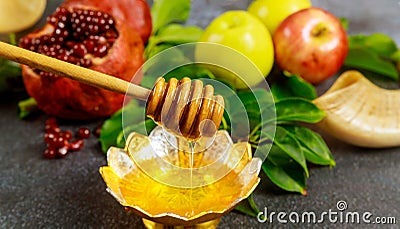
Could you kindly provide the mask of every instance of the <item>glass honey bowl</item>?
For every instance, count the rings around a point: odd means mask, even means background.
[[[230,211],[241,201],[249,196],[257,186],[260,180],[258,176],[262,162],[260,158],[252,158],[250,145],[246,142],[233,143],[228,133],[223,130],[218,131],[214,137],[201,140],[198,146],[198,150],[189,150],[188,143],[182,139],[168,133],[158,126],[147,136],[142,135],[134,132],[129,135],[124,149],[112,147],[107,152],[108,165],[100,168],[100,172],[107,186],[107,191],[126,209],[133,212],[142,217],[146,228],[172,228],[176,226],[183,226],[191,228],[215,228],[222,216]],[[177,148],[177,145],[185,145]]]

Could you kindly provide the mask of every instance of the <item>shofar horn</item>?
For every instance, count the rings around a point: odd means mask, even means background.
[[[400,90],[387,90],[379,87],[368,80],[360,73],[356,71],[346,71],[340,76],[328,91],[318,98],[313,101],[319,108],[325,111],[326,117],[317,125],[322,129],[338,139],[357,146],[377,148],[400,146]]]

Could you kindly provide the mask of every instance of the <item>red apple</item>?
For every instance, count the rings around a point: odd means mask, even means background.
[[[286,18],[279,26],[273,35],[276,62],[282,69],[294,74],[298,75],[307,81],[311,83],[317,84],[334,75],[341,67],[346,57],[348,49],[348,42],[346,32],[338,18],[323,9],[312,7],[297,12]]]

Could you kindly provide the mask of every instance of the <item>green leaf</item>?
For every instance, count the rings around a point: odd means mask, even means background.
[[[171,50],[168,50],[168,55],[157,55],[152,58],[146,62],[143,66],[144,76],[142,80],[141,85],[147,88],[152,88],[158,77],[163,77],[171,71],[171,66],[178,66],[187,65],[192,62],[187,58],[182,51],[176,48],[172,48]]]
[[[123,130],[122,125],[122,110],[120,110],[115,113],[107,120],[103,124],[101,129],[101,133],[99,139],[101,146],[102,152],[106,153],[110,146],[123,147],[123,146],[117,144],[117,137],[122,130]]]
[[[348,19],[341,17],[339,19],[342,25],[345,30],[348,30],[349,26],[349,22]]]
[[[172,78],[175,78],[179,80],[185,77],[188,77],[192,79],[200,79],[205,78],[209,79],[214,77],[211,71],[197,64],[187,64],[189,65],[184,65],[174,69],[166,74],[164,77],[166,81]]]
[[[296,125],[283,125],[283,127],[291,133],[300,143],[302,147],[305,156],[307,160],[315,164],[324,165],[335,166],[336,164],[335,160],[334,160],[330,150],[321,136],[315,132],[307,128]]]
[[[16,34],[14,33],[10,33],[9,36],[9,42],[11,45],[18,46],[16,38]]]
[[[272,143],[272,139],[268,139],[267,141],[261,142],[256,145],[252,145],[253,149],[253,158],[257,157],[261,159],[261,160],[265,160],[268,156],[270,151],[273,144]]]
[[[280,148],[282,152],[286,153],[288,156],[298,163],[302,167],[305,172],[307,177],[309,175],[305,157],[304,155],[300,144],[299,141],[290,134],[287,130],[280,126],[277,126],[276,129],[274,141],[274,144]]]
[[[39,110],[36,101],[31,97],[29,98],[18,102],[19,119],[20,118],[22,119],[27,117],[33,113]]]
[[[303,122],[314,123],[318,122],[324,118],[325,113],[310,101],[305,99],[299,98],[289,98],[285,99],[282,99],[275,103],[276,108],[277,122],[292,121],[299,121]]]
[[[172,1],[162,0],[154,0],[151,8],[152,24],[153,25],[152,32],[155,35],[159,30],[161,28],[168,24],[175,22],[185,22],[189,16],[191,5],[189,0],[176,0]]]
[[[253,217],[257,217],[257,216],[260,211],[256,205],[253,198],[253,195],[250,195],[249,197],[239,203],[234,209],[245,214]]]
[[[171,78],[175,78],[179,80],[184,77],[188,77],[192,79],[214,78],[213,74],[207,69],[198,64],[186,64],[169,71],[163,77],[167,82]],[[141,85],[148,88],[152,88],[155,82],[160,75],[159,73],[160,69],[153,67],[147,71],[141,82]],[[186,61],[184,56],[176,57],[176,59],[171,59],[169,63],[176,62],[177,66],[182,65],[179,63],[185,63]]]
[[[122,147],[125,146],[117,143],[122,143],[117,141],[118,137],[125,127],[141,123],[143,124],[145,119],[145,109],[142,105],[141,107],[136,100],[132,100],[121,109],[112,115],[109,119],[105,121],[102,127],[101,132],[99,139],[103,153],[104,152],[105,154],[110,146]],[[123,118],[123,113],[124,115],[124,121]],[[126,118],[129,117],[129,119]]]
[[[354,48],[349,48],[348,54],[343,65],[354,68],[358,68],[377,73],[395,80],[398,80],[399,74],[394,64],[391,63],[382,59],[374,52],[368,49],[358,47]]]
[[[231,117],[242,117],[247,116],[249,123],[250,130],[261,127],[264,124],[260,121],[266,122],[271,121],[267,119],[275,116],[269,113],[276,111],[273,109],[274,103],[272,97],[270,94],[270,92],[264,89],[255,89],[253,90],[239,91],[233,96],[237,96],[240,100],[239,102],[242,103],[245,109],[237,104],[237,100],[226,98],[225,101],[226,104],[225,107]],[[241,125],[241,122],[235,122],[234,125]],[[239,128],[241,127],[235,126],[234,128]]]
[[[246,110],[247,116],[249,120],[250,124],[250,129],[252,129],[261,122],[261,112],[260,107],[255,96],[252,91],[241,91],[237,93],[237,95],[241,101],[244,106]],[[241,117],[246,114],[241,114],[238,112],[239,113],[234,113],[230,115],[233,117]],[[232,104],[230,105],[234,108],[239,108],[236,104]],[[262,93],[261,91],[258,92]]]
[[[299,192],[303,195],[307,195],[306,186],[306,177],[305,173],[300,165],[289,157],[280,148],[275,145],[273,145],[267,160],[263,163],[262,168],[271,181],[279,187],[287,191],[295,192]]]
[[[316,98],[317,94],[314,86],[309,83],[305,81],[300,77],[295,75],[290,75],[292,76],[284,77],[282,81],[279,81],[272,85],[271,90],[275,100],[280,100],[285,98],[298,97],[307,99],[312,100]]]
[[[185,26],[178,24],[170,24],[160,29],[159,33],[158,33],[156,38],[158,43],[182,44],[184,43],[195,42],[199,40],[201,35],[202,35],[203,31],[200,27],[194,26]]]
[[[388,58],[389,59],[398,49],[396,44],[394,40],[389,36],[385,34],[379,33],[375,33],[370,35],[365,35],[361,34],[357,35],[349,36],[349,47],[352,48],[356,48],[367,49],[373,52],[382,57]]]
[[[148,41],[148,43],[145,49],[144,55],[146,60],[150,59],[151,58],[161,52],[165,50],[174,46],[173,44],[158,44],[157,46],[155,39],[152,38],[154,37],[150,37]]]
[[[173,46],[186,43],[198,41],[203,31],[200,27],[194,26],[183,26],[179,24],[170,24],[160,29],[160,30],[157,34],[150,37],[146,46],[145,51],[145,55],[146,59],[150,58],[162,51]]]
[[[394,52],[390,58],[392,61],[396,62],[396,63],[400,61],[400,50],[396,50],[398,51]]]
[[[9,60],[0,58],[0,92],[13,91],[20,91],[24,88],[21,75],[22,75],[20,64],[10,61]]]
[[[258,88],[255,89],[246,91],[239,91],[237,94],[246,106],[247,105],[259,104],[261,106],[261,110],[273,104],[273,102],[272,97],[268,94],[270,94],[270,92],[264,89]]]
[[[130,125],[126,126],[123,131],[121,131],[118,135],[116,139],[116,144],[121,147],[125,145],[126,141],[125,136],[129,135],[130,133],[135,132],[143,135],[147,135],[151,130],[155,128],[157,124],[151,119],[147,117],[146,121],[142,122],[140,122]],[[143,126],[144,124],[144,128]]]

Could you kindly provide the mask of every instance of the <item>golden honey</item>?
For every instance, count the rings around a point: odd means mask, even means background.
[[[232,209],[242,200],[248,197],[257,185],[259,181],[258,174],[261,163],[260,159],[252,159],[250,145],[246,143],[239,143],[233,144],[226,131],[219,131],[213,144],[220,144],[229,150],[220,154],[230,157],[220,157],[216,148],[211,147],[197,153],[179,150],[173,150],[173,148],[163,148],[165,152],[159,152],[163,150],[153,148],[152,142],[156,142],[155,146],[162,146],[166,142],[157,142],[163,139],[162,127],[157,127],[148,137],[133,132],[128,139],[126,149],[110,148],[108,154],[108,166],[101,167],[100,171],[109,191],[126,209],[134,212],[143,218],[144,225],[149,228],[164,228],[163,225],[178,226],[195,226],[189,228],[215,228],[221,216]],[[160,135],[154,134],[154,132],[162,134]]]
[[[139,206],[145,211],[155,215],[159,215],[168,212],[172,212],[190,219],[195,216],[200,214],[208,209],[213,209],[217,206],[229,206],[237,197],[242,191],[241,189],[243,185],[235,172],[231,172],[227,176],[211,185],[195,188],[179,188],[166,185],[156,181],[148,176],[139,169],[123,177],[118,184],[120,193],[128,203],[134,203]],[[103,174],[107,174],[106,179],[113,179],[114,174],[111,168],[103,168]],[[211,193],[213,201],[204,201],[209,198]]]

